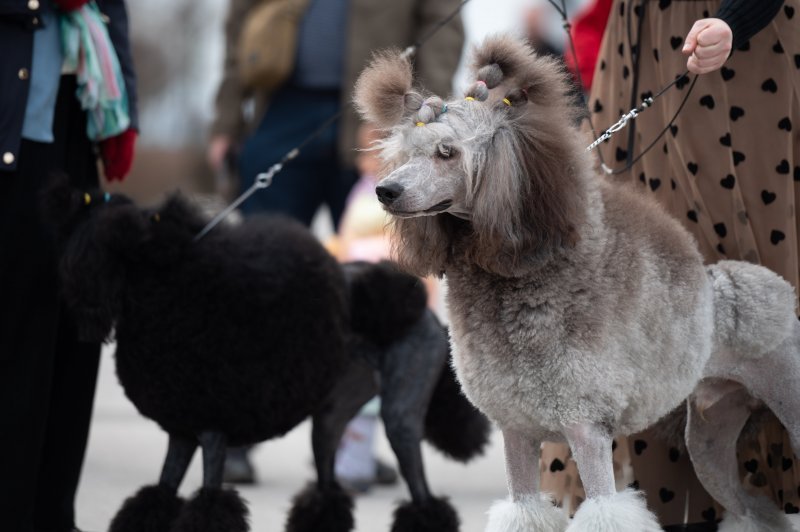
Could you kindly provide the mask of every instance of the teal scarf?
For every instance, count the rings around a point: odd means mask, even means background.
[[[67,69],[77,72],[78,89],[77,96],[88,116],[87,133],[90,139],[98,141],[118,135],[129,128],[128,99],[119,61],[96,2],[92,1],[74,11],[59,14],[60,23],[64,64]]]

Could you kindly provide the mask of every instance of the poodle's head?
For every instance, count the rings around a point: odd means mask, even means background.
[[[356,83],[355,104],[364,118],[389,132],[388,137],[375,145],[387,165],[376,191],[386,210],[394,216],[398,260],[417,274],[441,273],[454,250],[482,269],[502,275],[516,275],[527,257],[556,246],[573,244],[576,237],[578,186],[573,174],[585,168],[574,125],[578,111],[569,98],[570,87],[563,69],[552,59],[537,56],[526,44],[506,37],[489,38],[475,53],[473,72],[476,79],[463,98],[445,101],[435,96],[426,96],[412,87],[412,71],[409,62],[394,51],[377,55]]]
[[[132,275],[158,267],[167,267],[191,246],[193,237],[202,225],[199,216],[179,197],[173,197],[157,210],[139,208],[125,195],[107,193],[100,190],[84,191],[71,186],[65,176],[59,176],[50,183],[42,198],[43,216],[55,234],[59,253],[59,277],[62,294],[75,315],[81,338],[88,341],[101,341],[107,338],[123,304],[124,287]]]

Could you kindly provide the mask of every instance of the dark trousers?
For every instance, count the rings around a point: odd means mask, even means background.
[[[329,127],[302,149],[300,155],[286,165],[275,177],[271,186],[255,193],[241,207],[243,214],[249,215],[266,212],[280,212],[293,217],[308,225],[321,204],[327,204],[337,227],[343,211],[348,194],[357,178],[355,169],[342,166],[338,152],[338,122]],[[341,104],[339,90],[315,90],[284,86],[272,97],[267,112],[256,130],[243,146],[239,164],[242,191],[250,188],[258,173],[265,172],[288,152],[299,144],[325,121],[337,112]]]
[[[78,342],[74,324],[59,300],[55,244],[39,213],[40,193],[53,172],[64,172],[79,186],[96,188],[98,179],[94,150],[86,135],[86,121],[75,96],[74,77],[62,77],[54,125],[55,142],[51,144],[22,140],[16,172],[0,173],[0,530],[19,532],[67,532],[74,526],[74,500],[87,441],[99,360],[99,345]]]

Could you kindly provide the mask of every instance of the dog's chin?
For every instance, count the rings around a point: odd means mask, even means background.
[[[410,218],[426,216],[433,216],[444,212],[453,205],[453,200],[445,200],[425,209],[415,210],[402,210],[394,208],[391,206],[385,206],[385,210],[392,215],[399,218]]]

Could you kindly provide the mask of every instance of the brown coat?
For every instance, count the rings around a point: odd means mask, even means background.
[[[390,47],[405,48],[427,35],[435,26],[457,8],[460,0],[351,0],[349,8],[347,55],[344,63],[342,105],[348,104],[352,97],[352,86],[374,51]],[[216,115],[211,130],[212,135],[227,135],[238,140],[260,120],[269,100],[270,93],[247,94],[237,80],[236,46],[243,22],[249,10],[265,0],[231,0],[226,26],[226,53],[223,78],[216,99]],[[450,95],[452,79],[460,58],[464,37],[463,25],[458,15],[438,31],[419,51],[414,61],[415,73],[422,85],[441,96]],[[341,120],[340,135],[340,154],[345,163],[352,164],[355,156],[356,134],[359,120],[353,108],[349,107]],[[251,95],[255,101],[254,121],[248,122],[243,115],[242,105]]]

